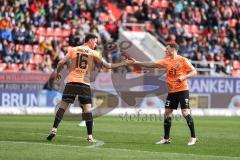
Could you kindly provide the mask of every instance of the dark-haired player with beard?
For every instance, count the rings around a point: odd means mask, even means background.
[[[134,61],[129,61],[118,63],[112,64],[108,63],[100,57],[94,49],[97,44],[97,36],[93,34],[88,34],[85,38],[85,43],[81,46],[73,47],[67,54],[58,64],[57,68],[53,74],[56,79],[61,79],[61,75],[60,72],[66,62],[70,60],[70,72],[67,78],[67,83],[63,92],[62,99],[58,105],[58,109],[56,113],[55,118],[52,129],[46,139],[50,141],[56,136],[58,126],[62,119],[65,111],[69,107],[69,103],[70,104],[74,102],[76,96],[78,96],[78,100],[79,100],[81,104],[83,109],[83,113],[82,118],[86,121],[87,131],[87,140],[90,142],[96,142],[92,135],[93,125],[93,116],[91,111],[92,107],[92,101],[90,85],[90,75],[92,71],[95,62],[100,63],[105,67],[111,69],[119,67],[124,66],[133,62]]]

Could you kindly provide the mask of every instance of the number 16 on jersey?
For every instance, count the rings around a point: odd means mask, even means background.
[[[88,64],[88,55],[84,54],[77,53],[77,57],[76,66],[77,68],[86,69]]]

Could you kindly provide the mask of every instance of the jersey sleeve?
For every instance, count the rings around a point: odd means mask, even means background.
[[[194,68],[191,63],[187,58],[184,58],[184,68],[186,72],[188,72],[194,69]]]
[[[92,51],[93,58],[94,57],[101,59],[101,58],[100,54],[96,51]]]
[[[92,55],[95,60],[98,59],[99,60],[103,60],[102,56],[100,55],[102,54],[96,51],[92,51]]]
[[[66,55],[66,56],[68,59],[72,59],[73,58],[74,50],[75,49],[72,49],[69,51],[68,52]]]
[[[162,60],[164,59],[156,61],[155,62],[155,63],[160,65],[161,66],[166,67],[166,60]]]

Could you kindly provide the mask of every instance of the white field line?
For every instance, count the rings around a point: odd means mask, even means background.
[[[79,148],[83,148],[83,146],[69,145],[58,144],[46,143],[34,142],[20,141],[0,141],[0,143],[5,143],[20,144],[27,144],[25,145],[34,144],[41,145],[50,146],[65,147]]]
[[[99,140],[95,139],[96,141],[96,143],[92,143],[92,145],[88,146],[85,147],[87,148],[93,148],[101,146],[105,144],[104,141]],[[47,136],[47,134],[41,133],[26,132],[13,132],[16,133],[21,133],[19,134],[23,133],[22,134],[34,135],[38,135]],[[67,136],[64,135],[61,135],[57,134],[57,136],[69,138],[78,139],[82,139],[86,140],[86,138],[82,137],[69,136],[65,135]],[[41,143],[44,144],[46,143]],[[1,140],[0,142],[2,142]],[[16,142],[18,142],[17,140]],[[20,142],[22,142],[21,140]]]
[[[97,147],[102,146],[105,144],[104,141],[99,140],[95,139],[96,141],[97,142],[92,144],[94,145],[86,146],[86,148],[93,148]]]

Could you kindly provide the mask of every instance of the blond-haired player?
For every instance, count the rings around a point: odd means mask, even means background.
[[[189,90],[188,86],[187,79],[197,74],[197,73],[196,69],[192,66],[188,59],[179,55],[177,55],[178,49],[179,48],[177,44],[173,43],[169,43],[168,45],[167,43],[165,54],[166,52],[166,58],[155,62],[137,62],[136,60],[135,64],[142,66],[153,68],[166,68],[166,81],[168,88],[168,94],[165,106],[164,121],[164,138],[155,144],[169,144],[170,142],[171,115],[172,115],[173,110],[178,108],[179,103],[180,103],[182,114],[186,120],[191,133],[191,136],[188,145],[193,145],[196,143],[197,139],[195,135],[195,132],[193,119],[189,111]]]

